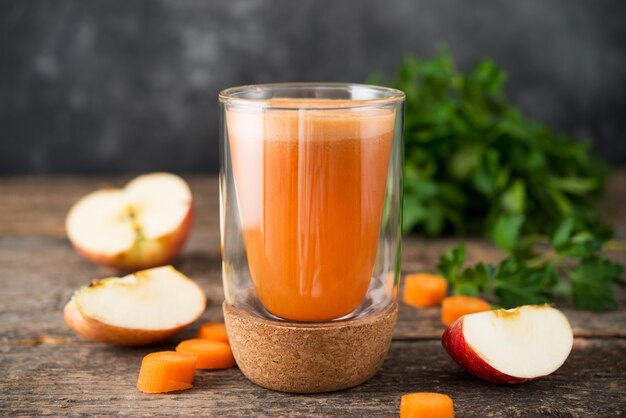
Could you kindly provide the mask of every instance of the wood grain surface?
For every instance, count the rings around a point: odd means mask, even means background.
[[[497,386],[477,380],[457,367],[440,346],[439,339],[444,327],[439,323],[439,308],[415,309],[402,304],[390,353],[382,368],[373,379],[356,388],[336,393],[315,395],[290,395],[265,390],[247,381],[237,368],[216,372],[198,371],[193,390],[173,394],[147,395],[136,390],[134,386],[142,356],[153,351],[173,348],[178,340],[195,335],[197,324],[159,345],[145,348],[118,348],[85,341],[71,333],[63,323],[62,308],[75,289],[91,279],[109,276],[116,272],[89,263],[76,254],[65,237],[63,226],[66,211],[83,194],[103,186],[122,186],[128,178],[28,177],[0,177],[0,415],[119,415],[284,416],[393,416],[398,414],[400,395],[414,391],[440,391],[453,396],[458,417],[515,416],[601,417],[626,415],[626,293],[620,291],[621,310],[598,314],[561,306],[572,323],[577,337],[573,351],[563,368],[543,380],[515,386]],[[187,177],[196,198],[197,219],[189,242],[176,264],[177,268],[196,280],[208,295],[209,305],[201,320],[222,320],[221,303],[223,299],[220,268],[217,182],[215,177]],[[405,241],[403,268],[405,272],[434,269],[439,253],[458,239],[429,240],[412,238]],[[613,224],[618,238],[626,239],[626,172],[619,172],[611,183],[603,209]],[[482,240],[468,240],[470,260],[496,260],[502,255]],[[611,251],[609,257],[626,262],[625,251]]]

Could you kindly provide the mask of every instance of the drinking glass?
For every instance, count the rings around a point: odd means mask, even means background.
[[[396,300],[400,265],[403,144],[402,140],[404,93],[394,89],[368,85],[329,83],[285,83],[233,87],[220,92],[220,224],[224,290],[227,303],[265,318],[296,322],[325,322],[358,318],[386,308]]]

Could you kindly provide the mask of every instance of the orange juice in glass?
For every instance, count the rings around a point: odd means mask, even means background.
[[[394,148],[399,116],[401,122],[401,93],[387,88],[385,97],[366,96],[368,86],[338,88],[351,85],[328,85],[327,97],[311,84],[264,86],[273,92],[259,99],[234,97],[224,107],[225,130],[229,143],[225,144],[236,202],[236,209],[250,278],[257,297],[267,311],[279,318],[294,321],[328,321],[349,315],[362,303],[377,276],[383,281],[389,278],[388,270],[397,269],[396,259],[385,261],[379,244],[388,226],[391,209],[389,183],[397,182],[393,172],[398,170],[398,143]],[[359,88],[364,90],[362,99],[352,97]],[[392,249],[390,257],[398,257],[399,252]],[[399,228],[399,212],[395,216]],[[393,192],[399,193],[397,184]]]

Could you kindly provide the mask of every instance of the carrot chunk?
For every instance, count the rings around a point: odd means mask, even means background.
[[[445,298],[442,303],[442,308],[441,317],[442,321],[445,325],[449,325],[459,318],[465,315],[484,311],[488,311],[492,308],[487,302],[479,298],[460,295]]]
[[[196,369],[221,369],[231,367],[236,363],[229,344],[222,342],[196,338],[182,341],[176,348],[177,352],[193,354],[197,357]]]
[[[141,366],[136,387],[141,391],[147,393],[161,393],[188,389],[192,387],[196,365],[196,356],[189,354],[179,353],[172,351],[163,351],[149,354],[144,357]]]
[[[446,295],[448,287],[448,283],[442,276],[425,273],[417,273],[406,276],[403,299],[406,304],[418,307],[426,307],[440,304]]]
[[[453,402],[451,398],[445,394],[422,392],[420,393],[413,393],[402,396],[401,400],[400,413],[400,418],[454,418],[454,413]]]
[[[197,338],[210,340],[215,341],[219,341],[229,343],[228,337],[225,325],[224,323],[205,323],[201,325],[198,333]]]

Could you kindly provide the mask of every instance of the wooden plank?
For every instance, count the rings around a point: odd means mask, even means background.
[[[0,177],[0,235],[30,235],[63,237],[65,216],[74,202],[91,191],[108,187],[122,187],[133,176],[101,177],[74,177],[60,176],[58,177]],[[218,181],[216,176],[185,176],[191,187],[197,211],[194,230],[217,235],[211,235],[219,237],[219,212]]]
[[[3,290],[0,294],[0,335],[11,340],[37,339],[41,335],[71,337],[70,333],[64,325],[61,310],[75,289],[95,278],[103,278],[117,273],[107,268],[95,266],[77,256],[66,239],[53,237],[21,236],[17,237],[0,237],[0,284]],[[223,295],[221,280],[221,265],[218,253],[202,250],[211,246],[211,238],[196,236],[190,243],[176,264],[178,268],[196,280],[207,294],[209,304],[203,320],[220,320]],[[595,337],[626,337],[626,309],[599,314],[568,308],[563,309],[572,323],[576,336]],[[438,339],[445,328],[439,320],[440,312],[439,308],[416,309],[401,303],[399,316],[394,338],[403,340],[418,339]],[[620,291],[620,298],[626,307],[625,292]],[[431,244],[423,246],[432,248]]]
[[[352,390],[331,394],[299,396],[282,394],[260,389],[246,380],[237,369],[215,372],[199,372],[194,390],[183,393],[158,396],[143,395],[133,388],[141,357],[148,352],[173,347],[178,340],[195,335],[196,325],[156,347],[134,349],[110,347],[85,341],[73,335],[63,323],[62,308],[74,289],[94,278],[110,276],[113,271],[90,264],[75,254],[63,232],[64,217],[72,202],[87,192],[106,184],[122,185],[127,178],[116,179],[63,177],[47,178],[0,178],[0,354],[0,415],[132,414],[163,415],[189,414],[223,416],[243,415],[290,416],[321,415],[392,416],[397,414],[400,394],[407,392],[429,390],[445,392],[454,397],[459,416],[616,416],[626,410],[626,309],[600,315],[564,308],[578,335],[592,338],[578,338],[572,355],[560,371],[544,380],[514,387],[492,385],[478,381],[460,370],[445,354],[438,341],[442,329],[437,308],[419,309],[402,306],[390,355],[381,371],[368,383]],[[198,281],[211,303],[202,320],[220,320],[223,295],[220,270],[217,183],[215,178],[190,177],[190,183],[197,200],[197,221],[190,241],[177,263],[178,268]],[[408,272],[433,269],[440,251],[457,241],[408,239],[405,243],[403,269]],[[471,240],[468,254],[471,260],[497,260],[500,254],[482,240]],[[622,193],[614,196],[605,207],[624,237],[621,227],[626,221]],[[610,255],[626,262],[624,252]]]
[[[90,191],[105,187],[121,187],[133,176],[92,177],[82,177],[60,176],[55,177],[13,176],[0,177],[0,235],[24,235],[29,234],[63,236],[63,220],[72,203]],[[197,215],[196,226],[203,230],[207,227],[214,232],[219,232],[218,205],[218,180],[216,176],[208,176],[186,175],[185,178],[189,183],[196,200]],[[616,172],[607,185],[606,196],[600,206],[603,213],[614,229],[616,237],[626,240],[626,168]]]
[[[566,307],[561,309],[570,321],[576,337],[602,337],[606,338],[613,337],[626,338],[626,311],[622,309],[615,311],[597,313]],[[445,329],[440,320],[440,307],[418,309],[400,303],[400,310],[393,339],[400,340],[431,339],[439,339]],[[620,293],[621,306],[626,306],[625,293],[622,289]]]
[[[28,237],[1,237],[0,242],[0,279],[3,289],[0,299],[0,334],[13,339],[36,338],[38,334],[49,334],[59,330],[66,333],[61,316],[61,308],[75,289],[95,278],[103,278],[116,273],[108,269],[95,266],[77,257],[65,239]],[[177,263],[178,268],[198,281],[209,298],[209,306],[203,319],[216,320],[221,319],[221,303],[223,296],[219,258],[190,246]],[[576,335],[590,337],[613,336],[626,338],[626,309],[599,314],[568,308],[563,308],[572,323]],[[401,303],[395,334],[395,339],[428,339],[439,338],[444,328],[439,319],[440,308],[416,309]],[[16,322],[33,323],[32,327],[15,327]],[[39,316],[44,313],[51,321],[39,321]],[[626,305],[623,291],[619,291],[622,306]],[[202,244],[202,240],[196,240],[196,244]]]
[[[134,386],[142,356],[158,349],[171,349],[173,342],[150,348],[118,348],[80,341],[59,345],[47,343],[24,347],[0,345],[2,356],[0,363],[0,415],[107,415],[111,413],[137,415],[274,416],[398,416],[400,395],[415,391],[434,391],[449,394],[454,400],[457,413],[460,417],[618,416],[626,410],[626,341],[619,339],[600,340],[579,339],[571,356],[561,370],[542,380],[514,386],[502,386],[483,382],[467,374],[451,361],[437,341],[397,341],[393,343],[388,357],[382,368],[372,380],[356,388],[336,393],[313,395],[289,395],[262,389],[249,382],[237,368],[220,371],[198,371],[193,390],[178,393],[158,395],[141,394]]]

